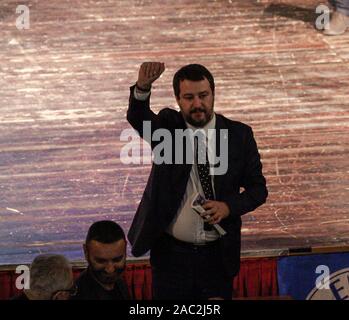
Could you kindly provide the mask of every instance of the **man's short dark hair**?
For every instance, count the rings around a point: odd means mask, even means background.
[[[101,220],[103,221],[98,221],[92,224],[89,229],[86,238],[86,244],[92,240],[98,241],[98,242],[106,244],[113,243],[118,241],[122,239],[125,240],[125,235],[123,229],[116,222],[108,220]]]
[[[209,70],[205,67],[199,64],[190,64],[183,67],[176,72],[173,79],[173,85],[174,93],[177,98],[179,98],[180,92],[180,82],[184,80],[196,81],[200,81],[205,79],[205,77],[208,81],[210,85],[212,92],[212,94],[214,94],[215,88],[214,80],[213,76]]]

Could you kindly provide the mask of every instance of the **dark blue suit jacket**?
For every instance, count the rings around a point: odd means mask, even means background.
[[[239,271],[240,261],[241,233],[241,215],[254,210],[265,202],[268,194],[266,186],[266,181],[262,173],[262,165],[260,161],[260,157],[251,127],[240,122],[230,120],[216,113],[216,130],[219,134],[219,129],[228,129],[228,169],[225,175],[215,175],[214,182],[216,200],[226,202],[230,209],[230,214],[227,218],[222,220],[220,224],[228,233],[220,239],[220,246],[226,271],[230,275],[234,275]],[[175,216],[185,192],[191,169],[192,164],[162,164],[158,165],[153,163],[151,172],[142,198],[128,234],[128,238],[132,246],[132,252],[134,256],[140,256],[146,253],[162,235]],[[176,128],[186,130],[186,124],[180,112],[167,108],[163,109],[156,115],[150,108],[150,97],[145,101],[136,100],[133,93],[134,87],[132,85],[130,96],[127,119],[134,129],[143,137],[143,120],[151,121],[152,132],[159,128],[167,128],[172,134]],[[219,156],[220,137],[218,133],[216,139],[216,151]],[[240,187],[244,187],[244,191],[240,193]],[[156,146],[153,141],[152,147]],[[174,150],[174,141],[172,145]]]

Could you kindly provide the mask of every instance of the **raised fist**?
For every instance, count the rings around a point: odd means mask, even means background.
[[[144,90],[150,90],[152,83],[157,79],[158,79],[165,69],[165,67],[164,63],[158,62],[143,62],[139,70],[138,78],[137,83],[137,87]]]

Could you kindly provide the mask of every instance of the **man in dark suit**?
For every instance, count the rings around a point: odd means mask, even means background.
[[[150,108],[150,97],[151,85],[165,70],[164,64],[157,62],[146,62],[141,65],[136,85],[131,87],[127,119],[143,138],[150,141],[154,154],[154,160],[148,183],[128,234],[134,256],[140,256],[150,250],[150,259],[153,275],[153,291],[154,299],[212,299],[217,298],[232,299],[232,278],[239,271],[240,259],[241,215],[253,210],[265,202],[268,194],[257,147],[251,128],[245,124],[231,120],[214,112],[214,100],[215,86],[213,76],[204,66],[196,64],[187,65],[178,70],[173,79],[174,92],[180,111],[164,108],[156,115]],[[199,128],[209,137],[211,131],[216,139],[208,139],[206,161],[198,161],[199,153],[195,144],[189,142],[190,148],[185,144],[179,144],[175,137],[179,129],[194,132]],[[168,130],[171,137],[170,146],[165,146],[160,154],[156,148],[162,143],[169,144],[165,139],[161,142],[154,138],[157,130]],[[199,216],[192,207],[192,199],[198,193],[207,200],[202,206],[205,211]],[[223,235],[218,233],[212,226],[218,224],[227,232]],[[219,165],[226,169],[221,172],[214,170],[217,165],[218,153],[221,157]],[[151,137],[147,136],[145,121],[151,124]],[[194,162],[188,162],[186,157],[191,151],[194,155]],[[171,153],[163,163],[159,161],[165,152]],[[185,163],[176,160],[178,154],[184,154]]]

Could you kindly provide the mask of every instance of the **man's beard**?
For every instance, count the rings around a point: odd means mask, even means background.
[[[204,127],[212,118],[213,113],[212,109],[208,110],[204,108],[200,107],[190,110],[190,115],[184,115],[185,121],[189,123],[191,125],[195,127]],[[197,120],[191,116],[197,112],[199,112],[204,113],[205,117],[199,120]]]
[[[91,269],[91,271],[96,279],[101,283],[106,285],[110,284],[114,284],[117,281],[118,277],[118,273],[116,272],[112,273],[114,274],[109,274],[107,273],[103,270],[97,270]]]
[[[91,264],[89,268],[94,277],[102,284],[109,285],[113,284],[119,279],[125,268],[126,267],[118,268],[114,271],[116,272],[110,273],[108,273],[103,270],[97,270],[93,268]]]

